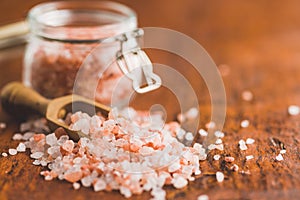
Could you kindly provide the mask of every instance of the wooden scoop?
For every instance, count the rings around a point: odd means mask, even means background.
[[[71,139],[78,141],[80,137],[86,137],[86,135],[79,131],[70,130],[66,124],[61,120],[65,117],[67,113],[81,111],[93,116],[96,112],[100,112],[104,116],[108,116],[110,108],[106,106],[87,99],[83,97],[76,95],[70,95],[50,100],[43,97],[35,91],[25,86],[21,83],[17,82],[13,82],[8,84],[2,89],[1,96],[2,107],[7,113],[12,114],[16,117],[23,119],[27,116],[34,114],[39,114],[45,117],[48,121],[50,129],[54,131],[57,127],[63,127],[66,131]]]

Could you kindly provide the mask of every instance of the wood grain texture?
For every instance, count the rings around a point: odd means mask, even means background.
[[[272,1],[205,1],[191,0],[179,1],[169,0],[137,1],[121,0],[136,10],[139,16],[139,23],[141,27],[158,26],[169,28],[185,33],[202,44],[212,57],[217,65],[225,64],[229,66],[229,74],[223,77],[227,96],[227,115],[224,130],[226,134],[224,140],[225,148],[224,152],[211,152],[207,161],[201,163],[201,170],[205,173],[224,171],[226,177],[224,183],[218,183],[213,175],[202,175],[182,190],[176,190],[171,187],[166,187],[168,199],[196,199],[199,194],[206,194],[212,199],[300,199],[300,116],[288,116],[287,107],[291,104],[300,104],[300,56],[300,2],[291,0],[283,2],[278,0]],[[42,168],[33,166],[28,152],[5,158],[0,156],[0,199],[120,199],[124,198],[117,192],[100,192],[96,193],[90,188],[82,188],[78,191],[74,191],[69,183],[57,180],[46,182],[39,174]],[[0,86],[9,81],[21,79],[21,64],[23,47],[0,51]],[[27,9],[39,1],[5,0],[0,2],[0,23],[17,20],[22,17]],[[210,97],[203,80],[196,78],[191,78],[191,83],[197,93],[200,104],[201,119],[200,123],[202,127],[210,118]],[[134,101],[136,108],[146,108],[156,100],[163,101],[172,119],[178,110],[174,105],[171,94],[158,91],[157,93],[139,97]],[[179,70],[187,77],[193,77],[193,70],[188,67],[188,63],[182,59],[163,52],[149,51],[152,61],[169,65]],[[8,122],[8,128],[0,134],[0,152],[6,152],[11,147],[16,147],[17,143],[11,140],[13,133],[18,130],[16,122],[0,111],[0,121]],[[270,138],[276,138],[285,144],[287,151],[282,162],[278,162],[274,160],[280,149],[272,145]],[[241,170],[250,171],[250,175],[233,172],[229,169],[231,165],[224,162],[222,158],[228,155],[236,157],[235,163],[239,165]],[[238,151],[238,140],[252,137],[257,141],[244,152]],[[251,102],[242,101],[241,94],[246,89],[253,92],[255,99]],[[250,119],[250,128],[243,129],[239,127],[242,119]],[[131,199],[143,199],[151,197],[147,192]],[[216,153],[223,155],[220,161],[214,161],[211,156]],[[245,162],[245,156],[253,154],[255,159]]]

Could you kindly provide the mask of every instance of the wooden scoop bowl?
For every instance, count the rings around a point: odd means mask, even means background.
[[[69,129],[67,125],[61,120],[65,117],[67,113],[74,113],[78,111],[84,112],[90,115],[96,114],[96,112],[100,112],[104,116],[108,116],[110,109],[109,107],[77,95],[70,95],[50,100],[43,97],[34,90],[24,86],[22,83],[16,82],[11,82],[2,89],[1,96],[2,108],[9,114],[11,114],[17,118],[23,119],[33,114],[38,114],[46,117],[49,126],[52,131],[59,127],[63,127],[66,131],[71,139],[78,141],[80,137],[86,137],[86,135],[80,132]]]

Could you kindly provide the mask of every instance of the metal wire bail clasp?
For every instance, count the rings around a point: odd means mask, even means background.
[[[161,80],[159,76],[153,73],[153,67],[152,63],[149,58],[143,50],[137,45],[133,47],[125,48],[125,44],[129,42],[130,39],[135,39],[142,36],[144,34],[142,29],[137,29],[132,32],[121,34],[117,39],[120,43],[120,49],[117,53],[116,57],[117,59],[117,63],[124,74],[133,81],[133,88],[136,92],[141,93],[145,93],[156,89],[161,86]],[[139,68],[141,69],[147,83],[147,85],[140,85],[141,79],[134,71]]]

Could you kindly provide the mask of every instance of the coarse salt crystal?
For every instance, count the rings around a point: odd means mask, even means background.
[[[216,123],[212,121],[209,122],[205,125],[207,129],[212,129],[216,127]]]
[[[256,141],[255,140],[251,138],[247,138],[246,140],[246,144],[252,144]]]
[[[288,113],[293,116],[298,115],[300,114],[300,107],[295,105],[290,105],[288,108]]]
[[[40,161],[38,160],[33,160],[35,161],[31,164],[36,165],[40,165]]]
[[[222,138],[223,138],[225,134],[223,132],[219,131],[215,131],[214,135],[217,137]]]
[[[224,174],[221,172],[216,172],[216,178],[218,182],[223,182],[224,178]]]
[[[234,162],[235,158],[230,156],[226,156],[225,159],[226,162]]]
[[[247,90],[246,90],[242,92],[242,99],[246,101],[251,101],[253,98],[253,93],[251,91]]]
[[[248,149],[244,140],[240,140],[239,142],[239,146],[240,150],[247,150]]]
[[[215,143],[216,144],[222,144],[222,139],[218,138]]]
[[[80,183],[74,182],[73,184],[73,188],[76,190],[80,189]]]
[[[255,157],[253,155],[249,155],[245,157],[247,158],[246,159],[247,161],[253,159]]]
[[[26,151],[26,147],[24,143],[19,143],[19,144],[16,149],[18,152],[25,152]]]
[[[192,141],[194,138],[193,134],[191,132],[187,132],[185,136],[185,139],[189,141]]]
[[[19,152],[15,149],[10,148],[8,151],[9,154],[11,155],[15,155]]]
[[[181,176],[177,176],[179,177],[173,178],[172,183],[175,188],[180,189],[184,187],[188,184],[187,180]]]
[[[285,154],[286,153],[286,149],[282,149],[281,151],[280,149],[280,154]]]
[[[247,128],[248,127],[250,123],[249,120],[242,120],[240,125],[241,125],[242,128]]]
[[[53,134],[48,134],[46,137],[46,143],[51,146],[53,146],[57,144],[57,139],[55,135],[55,133],[51,133]]]
[[[22,140],[23,139],[23,135],[19,133],[17,133],[13,135],[12,139],[15,140]]]
[[[197,197],[197,200],[209,200],[209,197],[206,195],[201,195]]]
[[[201,129],[197,132],[202,136],[204,136],[204,137],[208,135],[208,132],[203,129]]]
[[[4,152],[1,154],[3,157],[7,157],[8,155],[8,154]]]
[[[44,154],[43,152],[35,152],[31,154],[30,157],[34,159],[38,159],[42,157]]]
[[[218,154],[217,154],[213,156],[214,160],[219,160],[221,156]]]
[[[185,117],[189,120],[195,119],[198,115],[199,113],[198,109],[196,107],[192,107],[194,108],[190,108],[185,114]]]
[[[282,154],[278,154],[278,156],[276,156],[276,160],[279,161],[285,160],[284,159],[283,157]]]
[[[94,191],[96,192],[101,191],[105,189],[107,184],[106,183],[103,179],[98,179],[94,185]]]
[[[239,169],[238,165],[237,164],[233,164],[233,165],[230,169],[234,171],[238,171]]]

